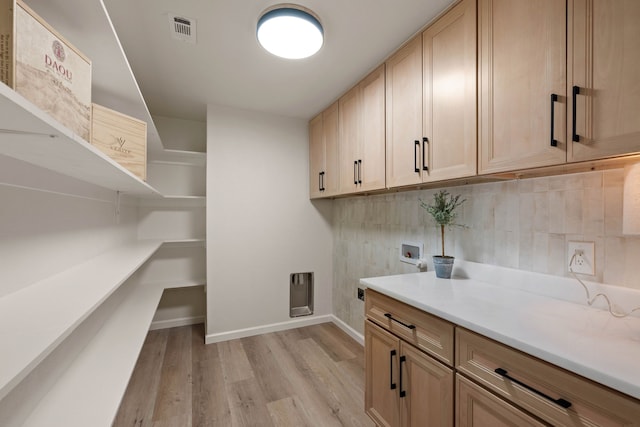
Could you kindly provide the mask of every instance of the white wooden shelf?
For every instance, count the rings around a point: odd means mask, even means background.
[[[50,426],[54,419],[54,424],[67,427],[104,426],[111,426],[140,352],[162,294],[163,288],[143,285],[133,287],[124,300],[52,388],[44,397],[26,421],[24,426],[37,427]]]
[[[152,153],[153,158],[149,159],[149,163],[161,163],[182,164],[194,166],[199,166],[203,167],[206,166],[206,152],[200,152],[166,149],[161,151]]]
[[[164,239],[163,247],[194,247],[205,246],[206,240],[205,238],[192,238],[190,239]]]
[[[146,285],[164,290],[167,289],[174,289],[192,287],[198,286],[202,286],[206,285],[206,278],[194,278],[196,279],[179,280],[161,281],[150,283],[144,283]]]
[[[0,298],[0,335],[3,345],[0,368],[0,400],[4,397],[19,383],[79,325],[145,262],[151,257],[162,244],[162,240],[148,240],[134,242],[117,248],[34,284],[19,291]]]
[[[99,186],[129,194],[145,197],[160,197],[158,191],[141,180],[90,144],[65,127],[39,108],[3,83],[0,83],[0,154],[17,159]]]

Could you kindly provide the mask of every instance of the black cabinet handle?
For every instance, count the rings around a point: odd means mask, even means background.
[[[356,162],[358,162],[358,184],[362,184],[361,175],[362,164],[362,160],[360,159]]]
[[[573,86],[572,93],[572,142],[579,142],[580,138],[576,130],[577,107],[576,103],[577,99],[577,95],[580,94],[580,88],[577,86]]]
[[[496,368],[495,372],[503,377],[508,379],[512,382],[517,384],[534,393],[566,409],[572,406],[570,402],[566,400],[561,398],[555,399],[512,377],[508,375],[508,372],[504,369],[500,368]],[[402,384],[400,387],[402,388]]]
[[[414,171],[417,173],[421,172],[420,171],[418,164],[418,157],[417,152],[420,148],[420,142],[417,140],[415,140],[414,143]]]
[[[552,93],[550,99],[551,97],[551,101],[550,132],[550,144],[553,148],[558,146],[558,142],[554,137],[554,133],[555,125],[554,127],[555,119],[555,104],[558,100],[558,95]]]
[[[391,313],[385,313],[384,316],[388,318],[392,321],[394,321],[402,325],[407,328],[412,330],[416,328],[416,326],[412,324],[407,324],[401,321],[394,318],[393,317]]]
[[[426,162],[425,158],[426,148],[426,144],[430,143],[427,137],[423,137],[422,144],[422,151],[423,149],[422,156],[423,170],[428,172],[429,170],[429,168]]]
[[[400,357],[399,374],[399,382],[400,386],[399,395],[401,398],[406,396],[406,392],[403,388],[403,377],[402,373],[403,371],[402,366],[406,361],[406,355],[405,357],[404,355]]]
[[[323,172],[325,171],[321,172],[321,191],[325,191],[324,182],[325,172]]]
[[[393,359],[397,354],[395,349],[394,349],[390,351],[390,389],[392,390],[396,389],[397,385],[393,382]]]
[[[358,164],[356,160],[354,160],[354,184],[356,185],[358,184],[357,175],[357,166]]]
[[[318,190],[321,191],[322,191],[322,172],[319,172],[318,175]]]

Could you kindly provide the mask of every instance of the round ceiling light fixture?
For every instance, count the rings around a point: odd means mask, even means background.
[[[274,55],[288,59],[300,59],[309,57],[318,52],[323,45],[324,37],[323,27],[312,11],[297,5],[283,4],[274,6],[263,12],[258,21],[257,28],[257,39],[263,48]]]

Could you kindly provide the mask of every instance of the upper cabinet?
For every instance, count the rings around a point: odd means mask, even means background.
[[[345,194],[382,189],[385,188],[385,70],[384,63],[352,89],[340,98],[338,110],[339,118],[339,194]]]
[[[338,103],[336,102],[309,122],[310,178],[310,198],[318,198],[332,196],[337,193],[338,185]]]
[[[464,0],[434,23],[421,35],[413,39],[387,61],[387,82],[386,86],[387,104],[387,186],[395,187],[476,175],[476,7],[475,0]]]
[[[477,174],[476,92],[476,0],[464,0],[428,28],[423,34],[424,117],[423,122],[423,182],[473,176]]]
[[[478,60],[479,151],[479,173],[483,174],[559,164],[566,162],[567,143],[565,138],[566,96],[566,2],[555,0],[478,0],[479,26]]]
[[[569,88],[568,107],[571,114],[568,132],[569,148],[568,161],[588,160],[630,153],[640,152],[640,88],[638,77],[640,67],[640,5],[639,0],[573,0],[569,9],[569,29],[568,84]]]

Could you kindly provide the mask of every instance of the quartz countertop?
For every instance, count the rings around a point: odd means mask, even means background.
[[[360,284],[468,329],[636,398],[640,399],[640,318],[631,316],[622,319],[614,318],[605,308],[587,306],[584,289],[573,279],[457,261],[453,279],[438,279],[433,272],[427,272],[360,279]],[[592,291],[605,291],[614,302],[618,298],[626,303],[640,305],[640,292],[611,286],[588,284]]]

